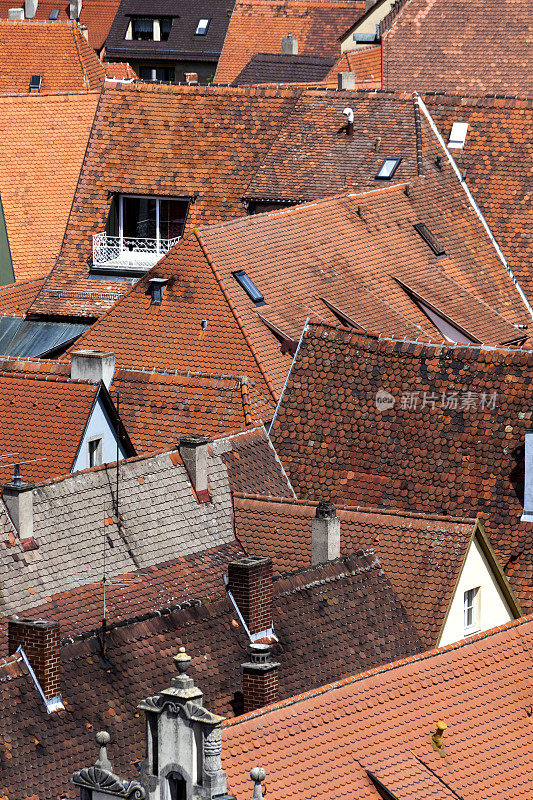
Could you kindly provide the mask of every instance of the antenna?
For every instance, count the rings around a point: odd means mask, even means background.
[[[120,396],[117,388],[116,411],[117,409],[116,426],[116,504],[115,502],[116,508],[117,525],[119,522],[119,422]]]
[[[105,519],[103,519],[103,573],[102,577],[103,595],[103,612],[102,621],[101,644],[102,654],[105,660],[106,652],[106,634],[107,622],[106,599],[106,543],[107,537]]]

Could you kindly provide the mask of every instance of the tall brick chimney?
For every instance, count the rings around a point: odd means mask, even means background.
[[[269,644],[256,643],[250,645],[250,660],[242,664],[243,680],[244,713],[277,702],[279,698],[279,683],[278,674],[279,662],[271,662],[271,648]]]
[[[322,563],[323,562],[336,559],[340,557],[340,520],[337,516],[334,504],[329,500],[320,501],[317,507],[315,516],[312,520],[312,564]]]
[[[238,608],[251,635],[272,630],[273,603],[272,559],[264,557],[245,557],[228,564],[228,588]]]
[[[14,616],[8,619],[8,651],[11,655],[21,646],[34,672],[46,699],[49,700],[60,696],[60,628],[58,622],[21,618]]]

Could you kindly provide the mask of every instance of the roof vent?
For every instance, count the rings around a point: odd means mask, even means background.
[[[338,72],[338,90],[355,90],[355,72]]]
[[[282,55],[298,55],[298,39],[292,36],[292,34],[288,34],[287,36],[282,38],[282,42],[281,51]]]
[[[439,720],[436,724],[436,731],[431,735],[431,739],[432,747],[438,752],[441,757],[445,757],[445,751],[443,739],[443,733],[448,727],[446,723]]]
[[[346,127],[345,125],[346,134],[350,136],[353,135],[353,131],[354,115],[353,109],[349,107],[345,107],[342,113],[344,118],[346,121]]]
[[[38,4],[38,0],[25,0],[24,6],[26,19],[34,19],[36,15]]]
[[[32,75],[30,81],[29,88],[29,92],[35,91],[35,92],[39,93],[41,88],[42,80],[42,75]]]
[[[448,143],[448,148],[463,149],[464,147],[468,129],[468,123],[458,122],[453,123]]]
[[[166,284],[168,283],[168,279],[160,278],[161,277],[157,277],[149,279],[151,300],[151,305],[161,305]]]
[[[24,21],[24,8],[12,8],[8,10],[8,20],[17,21]]]

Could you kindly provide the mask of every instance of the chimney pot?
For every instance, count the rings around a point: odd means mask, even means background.
[[[10,517],[21,539],[29,539],[33,537],[33,492],[34,484],[23,481],[20,471],[20,465],[15,465],[13,480],[9,483],[5,484],[2,490],[2,499],[8,511]]]
[[[278,671],[280,664],[271,660],[271,648],[269,644],[254,643],[250,647],[250,660],[242,664],[243,680],[244,713],[277,702],[279,698],[279,682]]]
[[[312,520],[312,551],[311,556],[313,564],[321,563],[327,561],[336,559],[340,557],[340,520],[336,514],[335,505],[329,500],[319,502],[315,516]]]
[[[228,563],[228,588],[249,630],[251,635],[272,630],[273,594],[272,571],[272,559],[264,557],[247,557]]]
[[[23,21],[24,19],[25,13],[23,8],[12,8],[8,10],[8,20],[17,21]]]
[[[25,0],[24,8],[25,10],[25,15],[26,19],[34,19],[37,11],[38,4],[38,0]]]
[[[338,90],[355,90],[356,86],[355,81],[355,72],[338,72]]]
[[[69,11],[69,18],[72,20],[79,20],[81,14],[82,6],[82,0],[70,0]]]
[[[209,437],[201,435],[188,435],[180,438],[179,443],[179,452],[187,471],[199,502],[206,502],[210,499],[208,488],[207,463],[208,457],[208,444],[212,441]]]
[[[78,350],[71,353],[71,362],[70,377],[73,379],[79,379],[89,381],[94,383],[98,383],[102,380],[108,390],[112,382],[115,370],[115,358],[114,353],[91,350]]]
[[[60,627],[59,622],[25,618],[14,616],[8,619],[8,651],[11,656],[21,646],[34,672],[47,701],[60,695]]]
[[[282,47],[281,49],[282,55],[298,55],[298,39],[294,37],[290,34],[286,35],[288,36],[282,38]]]

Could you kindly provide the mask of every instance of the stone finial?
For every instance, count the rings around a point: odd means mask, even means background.
[[[253,782],[254,780],[254,788],[252,798],[252,800],[262,800],[263,796],[263,792],[262,781],[264,781],[266,777],[266,771],[261,767],[253,767],[250,772],[250,777]]]
[[[175,666],[180,675],[185,675],[192,659],[186,652],[185,647],[181,646],[178,651],[178,654],[173,658]]]
[[[99,767],[112,773],[112,766],[107,755],[107,745],[110,741],[110,734],[106,731],[99,731],[95,737],[96,741],[99,746],[99,756],[95,766]]]

